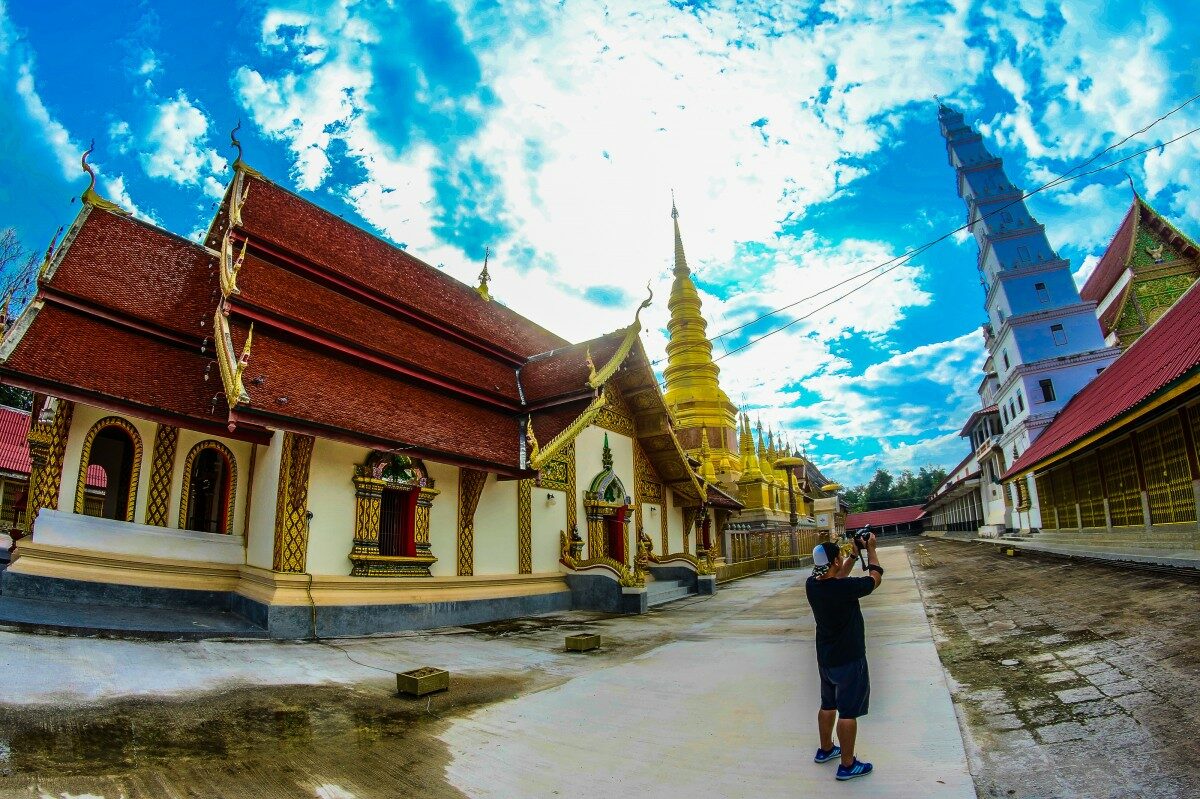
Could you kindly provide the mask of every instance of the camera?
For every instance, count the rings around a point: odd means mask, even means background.
[[[868,565],[867,552],[868,544],[872,535],[872,529],[868,526],[856,531],[853,535],[852,540],[864,571],[866,571]]]

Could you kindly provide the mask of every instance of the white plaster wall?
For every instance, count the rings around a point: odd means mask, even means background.
[[[532,491],[532,571],[536,573],[559,571],[560,543],[560,532],[565,532],[567,527],[567,492],[540,488],[535,485]],[[554,505],[548,504],[547,495],[554,496]]]
[[[478,575],[518,573],[517,514],[517,502],[518,480],[498,481],[495,475],[489,474],[475,514],[474,535],[474,557],[473,574]]]
[[[266,446],[259,445],[255,473],[251,476],[253,498],[250,508],[248,529],[246,533],[247,543],[247,564],[266,569],[273,568],[274,525],[276,509],[280,466],[284,435],[283,431],[275,431],[270,442]]]
[[[639,520],[642,528],[653,544],[653,551],[659,555],[665,554],[662,550],[662,534],[661,521],[663,510],[660,505],[653,503],[643,503],[642,508],[643,517]]]
[[[308,509],[313,514],[309,530],[307,561],[308,571],[315,575],[349,575],[352,565],[348,557],[353,545],[355,510],[355,488],[352,480],[355,465],[363,463],[368,454],[367,449],[318,438],[314,443],[309,479]]]
[[[668,553],[660,553],[665,554],[677,553],[683,551],[683,510],[676,505],[676,498],[674,492],[667,490],[668,536],[670,545]]]
[[[250,483],[250,455],[253,445],[247,442],[219,437],[180,428],[168,508],[168,527],[180,527],[180,505],[184,484],[191,477],[183,472],[187,456],[195,445],[204,441],[216,441],[224,445],[233,453],[237,469],[237,481],[235,492],[233,531],[234,535],[244,535],[246,528],[246,513],[247,489]],[[152,463],[153,435],[147,448],[146,463]]]
[[[459,468],[429,461],[425,461],[426,468],[440,494],[434,498],[431,508],[430,534],[431,552],[438,560],[431,567],[432,576],[453,576],[457,573],[456,562],[456,538]]]
[[[74,410],[63,461],[63,472],[59,498],[59,509],[68,512],[73,512],[83,444],[86,434],[96,422],[105,417],[118,416],[132,424],[141,437],[142,457],[139,467],[138,482],[133,519],[137,522],[144,522],[154,437],[156,423],[82,404],[76,402]]]
[[[613,468],[631,498],[634,492],[633,442],[630,437],[594,426],[589,426],[576,437],[576,464],[577,484],[579,496],[575,499],[578,505],[579,532],[586,542],[588,538],[585,509],[583,505],[583,496],[595,476],[603,469],[602,457],[604,437],[607,433],[613,457]],[[628,530],[627,552],[632,552],[631,546],[636,537],[637,517],[632,517]],[[594,556],[585,548],[585,558]]]

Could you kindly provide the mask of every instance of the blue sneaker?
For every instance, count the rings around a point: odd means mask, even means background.
[[[831,749],[827,751],[819,748],[816,753],[814,758],[814,762],[819,764],[828,762],[836,758],[840,757],[841,751],[840,747],[835,744]]]
[[[873,768],[872,764],[868,763],[864,763],[855,758],[851,766],[847,767],[843,765],[839,764],[836,777],[837,781],[845,781],[866,775],[872,772]]]

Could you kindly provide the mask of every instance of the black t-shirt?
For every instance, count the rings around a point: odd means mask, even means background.
[[[865,657],[865,641],[864,624],[858,600],[872,593],[876,585],[872,577],[818,579],[811,576],[806,583],[806,592],[816,620],[816,645],[818,664],[825,667],[832,667],[846,664]]]

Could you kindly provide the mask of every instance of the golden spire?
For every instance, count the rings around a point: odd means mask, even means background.
[[[483,299],[490,302],[492,298],[488,286],[488,282],[490,279],[490,275],[488,271],[488,259],[490,255],[490,247],[485,248],[485,260],[482,271],[479,276],[479,284],[476,290]]]
[[[701,435],[700,458],[702,463],[701,470],[702,477],[708,482],[713,483],[717,481],[716,471],[713,462],[708,438],[707,427],[701,427]]]
[[[761,477],[761,470],[755,449],[748,414],[742,413],[739,425],[739,446],[742,463],[743,476],[753,478]]]

